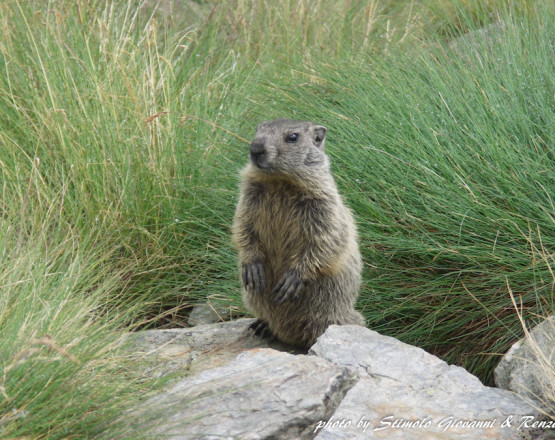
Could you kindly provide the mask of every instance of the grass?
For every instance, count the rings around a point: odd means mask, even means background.
[[[113,262],[114,253],[99,242],[99,236],[78,239],[71,231],[61,225],[48,223],[45,219],[45,233],[23,239],[21,232],[10,226],[0,231],[2,271],[0,278],[2,293],[0,300],[0,324],[2,331],[0,350],[2,377],[0,384],[0,432],[2,438],[90,438],[105,431],[111,420],[120,415],[128,404],[138,401],[140,395],[147,395],[153,383],[142,376],[117,348],[121,341],[121,333],[115,331],[122,324],[121,315],[129,314],[130,310],[117,311],[106,304],[108,295],[125,294],[121,290],[122,268],[116,269]]]
[[[246,147],[257,123],[276,115],[315,120],[328,126],[328,149],[341,190],[357,217],[366,267],[360,305],[370,327],[422,347],[489,380],[497,359],[523,332],[509,294],[510,288],[528,325],[553,312],[554,158],[553,14],[544,2],[473,2],[413,1],[407,9],[405,2],[263,1],[228,0],[218,3],[188,3],[176,10],[170,1],[74,2],[47,0],[40,2],[6,2],[0,5],[0,243],[0,287],[0,436],[8,438],[89,438],[116,435],[113,423],[127,407],[156,388],[128,365],[118,350],[118,329],[184,325],[191,304],[207,298],[230,307],[234,316],[243,314],[229,229],[236,201],[238,171],[246,160]],[[490,31],[492,38],[465,38],[460,35],[497,21],[505,24]]]

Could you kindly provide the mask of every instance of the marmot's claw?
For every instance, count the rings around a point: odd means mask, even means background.
[[[273,302],[280,305],[289,300],[295,300],[298,298],[299,294],[304,287],[304,282],[292,271],[288,271],[276,285],[272,291],[275,297]]]
[[[264,269],[263,264],[258,261],[253,263],[242,265],[242,277],[244,286],[247,291],[253,294],[261,295],[266,289],[266,283]]]
[[[256,268],[257,268],[258,276],[258,294],[261,295],[266,289],[266,282],[264,268],[262,263],[257,263]]]
[[[255,335],[257,335],[261,332],[263,328],[267,326],[267,323],[261,320],[262,319],[257,319],[249,326],[249,330],[253,330]]]

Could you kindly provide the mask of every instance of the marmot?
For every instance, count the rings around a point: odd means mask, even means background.
[[[241,172],[240,195],[232,227],[233,241],[238,250],[240,274],[245,305],[258,319],[252,326],[256,333],[268,333],[287,344],[308,349],[330,324],[351,324],[364,325],[364,318],[354,307],[361,281],[362,262],[357,243],[357,232],[351,212],[343,203],[330,170],[329,160],[324,151],[326,128],[320,125],[288,119],[278,119],[259,124],[250,149],[250,162]]]

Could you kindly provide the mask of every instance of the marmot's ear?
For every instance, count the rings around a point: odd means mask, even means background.
[[[327,131],[326,127],[322,126],[315,126],[314,129],[314,138],[315,144],[321,148],[325,147],[324,146],[326,133]]]

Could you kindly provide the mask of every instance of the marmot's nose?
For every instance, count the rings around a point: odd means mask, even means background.
[[[250,152],[251,160],[256,163],[258,162],[257,159],[262,158],[264,157],[265,153],[264,142],[260,141],[253,141],[250,146]]]

